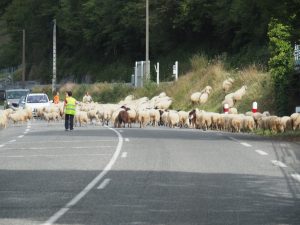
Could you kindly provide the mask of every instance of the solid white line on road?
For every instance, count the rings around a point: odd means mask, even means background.
[[[300,182],[300,175],[296,173],[290,175],[297,181]]]
[[[264,156],[264,155],[268,155],[269,154],[261,150],[255,150],[257,153]]]
[[[10,143],[12,143],[16,141],[15,139],[13,140],[7,141]]]
[[[286,165],[285,164],[281,162],[276,160],[273,160],[271,161],[273,165],[278,166],[284,168],[288,166]]]
[[[253,146],[249,144],[244,142],[239,143],[246,147],[251,147]]]
[[[103,181],[97,188],[98,189],[103,189],[110,183],[111,179],[107,178],[104,180]]]
[[[129,138],[125,138],[125,142],[129,142]]]
[[[92,190],[101,179],[109,172],[119,156],[123,143],[123,138],[121,134],[116,130],[107,126],[105,127],[113,131],[117,134],[118,138],[118,144],[116,150],[113,155],[110,161],[109,162],[100,174],[93,179],[83,190],[79,193],[69,202],[62,208],[47,220],[43,225],[52,225],[61,217],[73,206],[79,202],[88,192]]]
[[[25,136],[23,135],[19,135],[18,138],[23,138]]]
[[[127,152],[123,152],[121,156],[122,158],[126,158],[127,156]]]

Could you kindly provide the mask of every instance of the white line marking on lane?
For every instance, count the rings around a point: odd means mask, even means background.
[[[47,220],[43,225],[52,225],[60,218],[73,206],[83,198],[88,192],[92,190],[101,179],[109,172],[119,156],[123,143],[123,138],[121,134],[116,130],[107,126],[105,127],[113,131],[117,134],[119,142],[118,143],[116,150],[113,155],[110,161],[109,162],[100,174],[93,179],[83,190],[79,193],[69,202],[62,208]]]
[[[273,165],[278,166],[284,168],[286,168],[288,166],[286,165],[285,164],[281,162],[276,160],[273,160],[271,161]]]
[[[125,138],[125,141],[128,142],[129,142],[129,138]]]
[[[255,150],[258,154],[263,155],[264,156],[269,154],[261,150]]]
[[[127,156],[127,152],[123,152],[121,156],[122,158],[126,158]]]
[[[240,141],[232,137],[230,137],[228,138],[234,141],[238,142]]]
[[[6,145],[1,144],[3,145],[0,145],[0,148],[4,147]]]
[[[12,143],[16,141],[15,139],[13,140],[7,141],[10,143]]]
[[[26,129],[25,132],[29,132],[30,130],[31,129]]]
[[[19,135],[18,138],[23,138],[25,136],[23,135]]]
[[[99,189],[103,189],[110,183],[111,179],[107,178],[96,188]]]
[[[300,182],[300,175],[296,173],[290,175],[297,181]]]
[[[240,144],[246,147],[251,147],[253,146],[245,142],[241,142]]]

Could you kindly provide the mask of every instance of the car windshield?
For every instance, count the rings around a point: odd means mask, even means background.
[[[7,99],[18,99],[22,97],[22,96],[26,96],[28,93],[28,91],[24,91],[26,90],[22,91],[7,91],[6,93]]]
[[[48,100],[46,96],[47,95],[31,95],[27,97],[27,103],[47,103],[48,101]]]

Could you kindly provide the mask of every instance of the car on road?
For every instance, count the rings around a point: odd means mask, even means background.
[[[6,91],[5,89],[4,100],[4,109],[13,108],[18,108],[19,101],[22,97],[23,96],[28,96],[26,95],[30,93],[30,90],[28,89],[7,89]]]
[[[50,106],[50,102],[48,97],[47,94],[43,93],[29,93],[20,104],[23,108],[31,108],[33,112],[34,117],[35,116],[38,109],[44,108],[48,108]]]

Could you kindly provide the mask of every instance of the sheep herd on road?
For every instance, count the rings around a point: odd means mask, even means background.
[[[257,129],[268,130],[274,133],[284,132],[288,130],[295,130],[300,129],[300,113],[295,113],[290,116],[279,117],[277,116],[272,116],[267,112],[262,113],[258,112],[254,113],[250,112],[243,114],[238,114],[234,109],[227,114],[222,113],[208,112],[196,108],[189,111],[183,111],[171,110],[172,98],[163,93],[150,99],[146,97],[136,99],[131,94],[117,104],[102,104],[94,102],[90,103],[85,103],[79,102],[76,109],[75,122],[76,126],[87,126],[88,124],[101,125],[110,125],[116,127],[132,127],[133,123],[142,128],[149,126],[167,126],[172,128],[179,127],[191,128],[207,130],[214,130],[234,132],[251,132]],[[10,124],[24,123],[33,118],[32,109],[21,109],[14,111],[11,109],[3,110],[0,116],[0,127],[5,128]],[[49,122],[63,120],[64,116],[63,110],[64,106],[63,101],[58,104],[53,104],[48,108],[43,108],[35,112],[36,119],[41,119]],[[212,89],[208,86],[200,92],[209,94]]]

